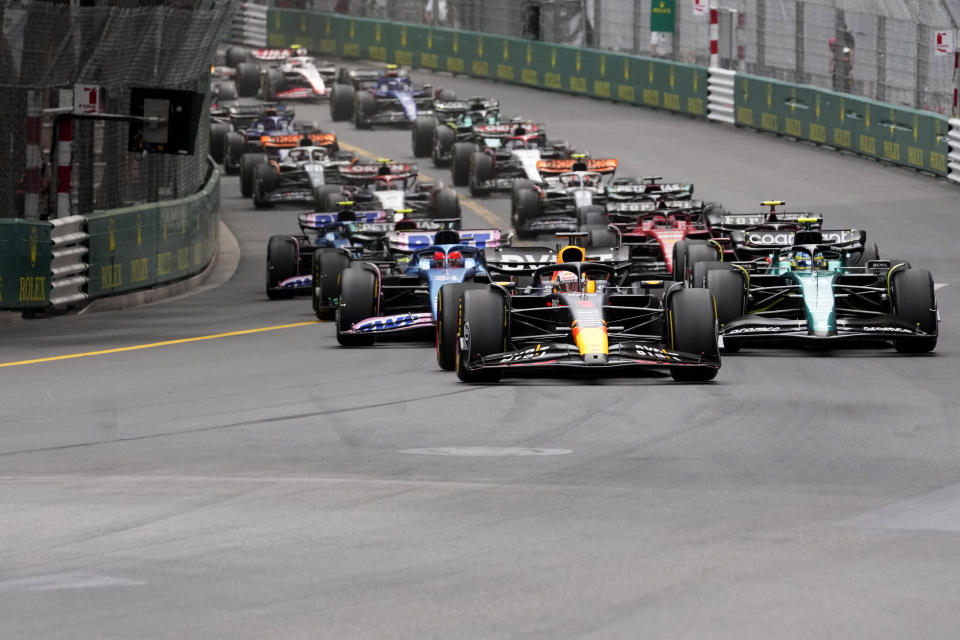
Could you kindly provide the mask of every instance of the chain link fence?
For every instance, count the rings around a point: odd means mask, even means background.
[[[953,90],[956,85],[953,54],[936,54],[936,33],[955,30],[960,13],[960,0],[721,0],[721,51],[725,53],[724,66],[763,76],[837,90],[903,106],[949,113],[953,106]],[[420,23],[646,55],[703,65],[709,63],[709,14],[706,0],[674,0],[674,33],[650,32],[651,4],[661,5],[658,0],[305,0],[297,4],[320,11],[334,11],[358,16]]]
[[[0,8],[0,154],[0,217],[55,217],[58,173],[56,152],[52,158],[54,113],[46,111],[70,105],[71,93],[60,91],[79,84],[100,86],[101,112],[116,114],[130,114],[130,87],[153,87],[208,92],[210,64],[223,31],[227,28],[236,4],[225,0],[205,0],[134,8],[114,6],[83,7],[41,2],[3,4]],[[176,156],[128,153],[128,123],[77,120],[74,125],[70,177],[71,213],[86,213],[144,202],[183,197],[199,191],[208,175],[207,150],[208,109],[205,104],[193,155]],[[24,207],[32,195],[39,198],[39,207]],[[41,123],[39,135],[23,134]]]

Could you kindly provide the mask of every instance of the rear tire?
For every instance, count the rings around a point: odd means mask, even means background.
[[[266,200],[267,195],[277,188],[279,181],[279,175],[274,167],[269,164],[259,164],[254,167],[253,178],[253,203],[256,208],[270,208],[274,205]]]
[[[354,97],[354,88],[348,84],[334,84],[330,98],[330,112],[332,121],[344,121],[349,120],[353,117]]]
[[[211,156],[215,162],[222,165],[225,161],[227,148],[226,139],[228,134],[231,130],[230,125],[223,123],[214,123],[210,125],[209,147]]]
[[[260,69],[255,63],[243,62],[237,65],[234,80],[237,88],[237,92],[240,97],[255,97],[260,89]]]
[[[464,382],[473,383],[496,382],[502,378],[502,369],[495,369],[472,371],[467,368],[468,364],[477,358],[502,352],[505,348],[504,341],[505,333],[504,329],[506,313],[505,302],[502,296],[493,290],[487,288],[483,290],[466,290],[459,298],[457,344],[455,368],[459,379]],[[462,348],[459,343],[461,337],[466,338],[466,347]]]
[[[341,332],[349,330],[355,323],[375,315],[377,306],[377,283],[376,275],[368,269],[360,267],[351,267],[343,270],[340,276],[340,298],[336,316],[337,324],[337,339],[339,344],[347,347],[372,345],[375,340],[374,334],[346,334]]]
[[[246,147],[246,140],[243,134],[233,131],[226,133],[226,151],[224,161],[224,167],[225,173],[233,175],[239,173],[240,169],[240,163]]]
[[[226,66],[235,68],[248,60],[248,53],[243,47],[237,46],[229,46],[225,53],[225,62]]]
[[[455,219],[460,220],[462,216],[457,190],[451,188],[441,188],[434,193],[434,205],[431,217],[434,219]],[[459,228],[459,222],[456,227]]]
[[[865,267],[868,261],[879,259],[879,252],[875,242],[868,242],[864,244],[862,252],[853,257],[847,266],[860,266]]]
[[[668,298],[668,344],[671,350],[695,355],[700,354],[706,360],[719,361],[719,351],[717,343],[716,320],[712,295],[708,290],[687,288],[677,291]],[[718,370],[711,367],[685,367],[671,367],[670,372],[674,380],[682,382],[705,382],[715,378]]]
[[[330,303],[339,298],[340,291],[339,287],[341,274],[350,264],[350,258],[340,250],[332,248],[316,249],[313,256],[313,306],[315,314],[319,320],[331,320],[335,314],[335,309],[329,308]]]
[[[473,153],[477,151],[477,145],[470,143],[455,143],[453,146],[453,157],[451,163],[451,178],[455,186],[467,186],[470,180],[471,158]]]
[[[675,243],[673,251],[673,281],[685,281],[688,272],[692,274],[694,266],[697,262],[710,262],[719,261],[721,257],[716,247],[703,240],[689,240],[685,239]]]
[[[605,228],[609,223],[609,219],[603,207],[598,205],[589,205],[576,208],[576,213],[577,225],[580,230],[584,230],[591,226],[600,226]]]
[[[891,277],[891,295],[895,316],[928,333],[937,332],[937,313],[933,278],[929,271],[922,269],[899,269]],[[899,353],[926,353],[934,350],[939,337],[934,335],[929,337],[894,339],[894,346]]]
[[[722,333],[724,325],[744,315],[746,311],[747,294],[743,275],[737,271],[725,269],[713,269],[707,272],[706,281],[706,287],[713,296],[717,317],[718,324]],[[740,343],[735,339],[729,340],[724,337],[724,350],[730,352],[740,351]]]
[[[619,247],[620,243],[620,235],[615,231],[607,227],[595,228],[588,229],[587,247]]]
[[[425,158],[431,155],[436,127],[434,118],[431,116],[420,116],[416,120],[412,129],[412,143],[414,156],[418,158]]]
[[[298,274],[298,257],[299,253],[296,241],[291,236],[277,235],[269,237],[267,252],[266,293],[270,300],[289,299],[295,297],[295,291],[276,288],[281,282]]]

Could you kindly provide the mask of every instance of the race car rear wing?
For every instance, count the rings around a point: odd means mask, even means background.
[[[809,212],[777,212],[772,216],[768,213],[723,214],[719,218],[719,225],[730,227],[743,227],[760,226],[772,223],[793,223],[798,224],[802,222],[811,224],[815,228],[819,228],[822,223],[823,219],[821,214]]]
[[[540,174],[556,174],[580,170],[584,170],[597,173],[608,173],[612,174],[616,171],[618,164],[617,160],[613,158],[572,158],[568,159],[559,159],[541,160],[537,162],[537,169]],[[583,169],[579,169],[582,165]]]
[[[661,183],[659,184],[615,184],[607,186],[607,194],[611,197],[623,197],[627,198],[642,195],[646,195],[653,196],[662,194],[665,195],[673,195],[682,194],[687,197],[691,196],[694,190],[694,185],[690,183]]]
[[[524,122],[516,124],[495,124],[481,125],[474,127],[474,132],[484,137],[502,137],[512,135],[515,130],[520,126],[524,130],[525,134],[534,134],[544,132],[546,128],[545,124]]]
[[[557,251],[548,247],[534,246],[520,247],[507,246],[485,249],[483,255],[484,264],[489,272],[512,275],[531,275],[537,268],[556,263],[557,259]]]
[[[412,251],[435,244],[437,230],[419,230],[415,231],[402,231],[392,232],[388,237],[388,245],[390,249],[403,252]],[[499,229],[460,229],[458,244],[473,246],[482,249],[500,246],[501,238],[501,233]]]
[[[644,201],[626,202],[608,202],[605,208],[608,213],[639,214],[649,213],[661,211],[668,215],[668,214],[681,211],[702,211],[704,203],[702,200],[667,200],[660,202],[649,200]]]
[[[250,52],[252,57],[257,60],[266,61],[271,61],[284,60],[298,54],[301,55],[307,55],[307,50],[302,48],[292,49],[257,49]]]
[[[336,142],[336,135],[333,133],[326,133],[312,132],[310,133],[288,133],[272,135],[262,135],[260,138],[261,143],[264,148],[290,148],[300,146],[303,139],[309,139],[312,146],[333,146]]]
[[[407,163],[369,164],[357,164],[343,166],[339,168],[344,177],[356,179],[366,179],[378,177],[380,170],[384,167],[388,167],[390,176],[417,175],[419,172],[419,165]]]
[[[302,230],[319,230],[341,222],[372,223],[388,222],[392,225],[392,212],[388,210],[368,210],[364,211],[354,210],[344,210],[335,212],[317,212],[300,214],[297,219]]]
[[[770,230],[759,229],[742,231],[735,230],[731,232],[731,240],[734,244],[747,249],[780,249],[794,246],[796,233],[809,233],[805,231],[796,232],[787,230]],[[818,230],[822,237],[822,241],[816,244],[847,248],[856,248],[863,245],[866,239],[866,231],[856,229],[849,229],[847,230]]]

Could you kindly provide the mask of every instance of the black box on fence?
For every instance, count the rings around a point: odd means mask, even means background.
[[[134,152],[140,152],[172,154],[193,154],[205,95],[197,92],[156,88],[141,88],[133,87],[131,91],[130,116],[152,119],[131,123],[129,130],[128,149]]]

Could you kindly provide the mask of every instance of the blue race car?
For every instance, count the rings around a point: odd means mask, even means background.
[[[482,260],[483,248],[500,246],[500,231],[495,229],[477,230],[404,231],[388,234],[389,251],[383,259],[370,259],[353,263],[341,272],[339,305],[336,316],[338,342],[345,346],[364,346],[373,344],[379,335],[407,332],[418,332],[433,339],[441,301],[440,292],[442,285],[459,284],[463,287],[483,286],[490,281]]]
[[[331,101],[331,116],[334,121],[353,119],[356,128],[363,129],[376,125],[394,125],[409,126],[416,121],[418,114],[433,112],[434,95],[428,83],[417,89],[405,71],[389,64],[385,69],[362,69],[341,73],[341,79],[345,78],[349,83],[339,83],[335,85]],[[438,92],[436,97],[449,100],[456,98],[451,92]]]

